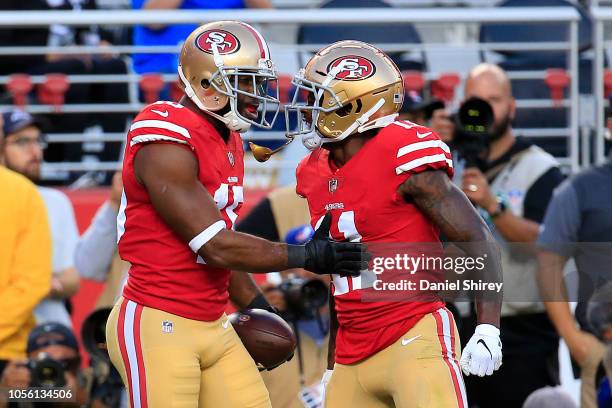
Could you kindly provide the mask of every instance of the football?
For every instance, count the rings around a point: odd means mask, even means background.
[[[229,320],[249,353],[259,368],[271,369],[281,364],[291,357],[295,349],[297,343],[295,334],[289,324],[277,315],[262,309],[247,309],[241,312],[236,312],[229,316]]]

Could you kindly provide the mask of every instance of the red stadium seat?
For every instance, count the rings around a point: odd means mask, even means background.
[[[159,100],[160,93],[163,88],[165,84],[161,75],[159,74],[144,74],[141,78],[140,83],[140,87],[144,95],[144,99],[147,104],[153,103]]]
[[[29,93],[33,87],[31,79],[29,75],[25,74],[14,74],[11,75],[7,84],[7,89],[11,95],[13,100],[13,104],[19,107],[24,107],[27,103],[27,97]]]
[[[278,76],[279,98],[281,103],[285,103],[289,102],[289,100],[293,95],[290,94],[292,86],[291,82],[293,77],[287,74],[279,74]]]
[[[65,93],[69,90],[70,85],[66,75],[62,74],[47,74],[45,82],[38,86],[38,98],[41,103],[52,105],[55,109],[57,111],[61,110],[61,106],[64,104],[65,98]]]
[[[570,77],[564,69],[552,68],[547,70],[545,76],[545,84],[549,87],[551,95],[552,100],[555,105],[559,105],[562,100],[564,96],[564,91],[570,83]]]
[[[461,80],[460,76],[455,73],[444,73],[446,74],[441,74],[439,78],[431,83],[431,91],[434,98],[442,100],[447,103],[452,102],[453,98],[454,99],[456,87],[460,84]]]
[[[406,92],[413,91],[420,93],[425,85],[425,81],[422,73],[419,71],[410,70],[412,71],[406,71],[402,72],[402,76],[404,87]]]
[[[604,75],[605,97],[609,99],[611,92],[612,94],[612,70],[608,69],[609,70],[605,70]]]

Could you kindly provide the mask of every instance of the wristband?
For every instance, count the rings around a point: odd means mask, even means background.
[[[258,293],[255,297],[246,307],[246,309],[262,309],[277,314],[277,312],[275,308],[269,304],[265,297],[262,293]]]
[[[485,323],[481,324],[478,324],[475,329],[475,334],[480,335],[490,336],[494,336],[499,337],[500,333],[499,329],[493,325],[489,324],[483,324]]]
[[[306,250],[304,245],[287,245],[288,260],[287,261],[288,265],[288,269],[293,268],[302,268],[305,266],[306,256]]]

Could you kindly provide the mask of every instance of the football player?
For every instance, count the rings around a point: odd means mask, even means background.
[[[197,406],[238,408],[270,406],[268,394],[255,365],[225,315],[231,270],[266,272],[298,267],[321,274],[331,269],[347,275],[357,273],[362,266],[362,244],[332,242],[326,235],[299,247],[276,243],[232,231],[243,202],[243,143],[239,134],[253,125],[270,129],[273,120],[267,113],[278,113],[278,99],[269,95],[268,83],[277,79],[268,46],[260,33],[247,24],[234,21],[221,21],[200,26],[186,40],[181,50],[178,71],[185,94],[178,103],[162,101],[146,106],[135,118],[128,132],[122,174],[124,187],[118,219],[118,246],[121,257],[131,264],[123,296],[114,307],[107,324],[107,337],[110,355],[128,390],[131,407]]]
[[[294,78],[295,96],[286,110],[288,130],[291,116],[297,114],[299,127],[287,133],[290,138],[301,134],[303,143],[312,151],[297,168],[297,193],[307,199],[313,227],[330,211],[332,215],[331,235],[334,239],[369,243],[369,249],[375,257],[374,243],[433,243],[440,248],[439,232],[474,256],[483,256],[474,246],[461,243],[478,242],[490,262],[490,274],[498,280],[501,275],[500,259],[490,231],[463,193],[451,183],[453,168],[450,150],[431,129],[406,121],[395,120],[404,94],[402,78],[395,64],[379,49],[358,41],[341,41],[320,50]],[[460,366],[466,374],[490,375],[501,366],[502,353],[499,332],[500,298],[496,295],[479,297],[477,303],[478,325],[459,362],[460,345],[453,317],[436,292],[423,293],[413,301],[385,301],[379,298],[365,299],[373,291],[373,281],[366,279],[367,269],[358,277],[344,277],[334,273],[332,288],[332,332],[330,337],[328,369],[322,381],[326,389],[325,406],[329,408],[424,407],[468,407]]]

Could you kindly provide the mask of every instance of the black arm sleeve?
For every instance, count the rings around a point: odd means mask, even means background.
[[[236,231],[250,234],[272,241],[280,242],[280,239],[269,199],[268,198],[264,198],[250,211],[248,215],[237,224]]]
[[[565,178],[558,167],[553,167],[541,176],[536,181],[529,189],[526,194],[524,202],[523,215],[525,218],[538,223],[542,223],[548,204],[550,201],[554,190]]]

